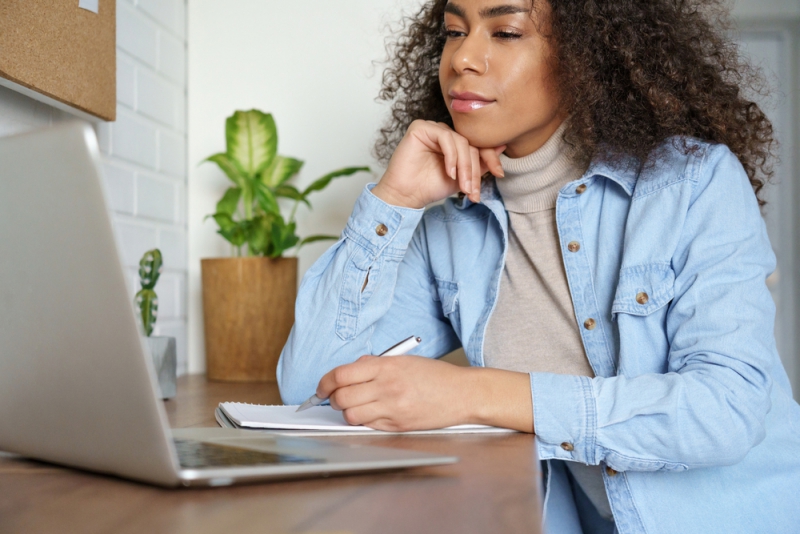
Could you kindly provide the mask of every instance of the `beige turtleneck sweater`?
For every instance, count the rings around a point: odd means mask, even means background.
[[[536,371],[575,375],[595,376],[586,356],[578,328],[562,258],[555,216],[556,200],[560,189],[569,182],[580,178],[584,171],[573,163],[562,138],[567,123],[563,123],[544,145],[530,155],[515,159],[500,155],[505,177],[495,181],[508,213],[508,248],[497,303],[488,327],[484,349],[485,366],[524,372]]]
[[[571,150],[563,141],[565,121],[541,148],[524,157],[513,159],[501,154],[500,158],[506,176],[495,181],[508,213],[508,247],[496,306],[488,325],[484,347],[485,366],[522,372],[546,372],[594,377],[594,373],[585,354],[574,310],[562,257],[555,215],[556,200],[560,189],[571,181],[581,178],[585,170],[574,163]],[[612,518],[599,466],[587,466],[573,462],[566,462],[574,477],[603,517]]]

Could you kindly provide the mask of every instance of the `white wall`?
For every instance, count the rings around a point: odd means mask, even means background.
[[[97,125],[112,213],[130,280],[131,297],[136,287],[138,262],[143,252],[151,248],[160,247],[165,257],[165,271],[157,287],[160,305],[156,334],[176,336],[178,343],[179,373],[187,369],[186,346],[186,65],[185,0],[118,0],[117,7],[117,122]],[[41,127],[73,118],[69,115],[0,86],[0,135],[8,135]]]
[[[800,17],[800,1],[796,0],[734,0],[732,14],[738,18],[748,18],[746,19],[760,18],[780,20],[785,20]]]
[[[200,267],[200,258],[230,255],[230,247],[217,233],[213,220],[203,221],[204,216],[212,212],[228,185],[225,176],[212,164],[197,165],[207,156],[225,149],[224,119],[236,109],[258,108],[274,115],[279,129],[279,152],[307,162],[297,182],[302,186],[328,171],[348,165],[368,165],[377,169],[369,153],[374,136],[384,117],[385,108],[374,102],[380,83],[382,68],[371,63],[384,57],[383,35],[385,23],[398,20],[401,8],[418,6],[418,0],[353,0],[332,2],[323,0],[294,0],[290,2],[241,0],[234,3],[211,0],[190,0],[188,5],[189,23],[189,270],[189,371],[198,373],[204,369]],[[365,183],[377,179],[365,174],[338,181],[312,199],[314,211],[301,209],[298,223],[300,236],[316,233],[338,234],[343,228],[355,200]],[[301,275],[329,245],[324,242],[303,248],[299,255]]]

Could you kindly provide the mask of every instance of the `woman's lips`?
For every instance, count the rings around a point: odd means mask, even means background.
[[[485,107],[491,104],[495,103],[495,101],[473,93],[463,93],[451,92],[450,95],[453,99],[451,103],[451,106],[454,111],[464,113],[474,111]]]

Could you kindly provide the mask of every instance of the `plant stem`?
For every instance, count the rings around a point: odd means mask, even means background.
[[[296,201],[291,212],[291,214],[288,222],[290,224],[295,221],[294,220],[298,206],[299,206],[300,200]]]
[[[248,180],[244,185],[242,193],[242,203],[244,208],[245,218],[247,221],[252,220],[253,216],[253,204],[255,200],[255,188],[252,183]]]

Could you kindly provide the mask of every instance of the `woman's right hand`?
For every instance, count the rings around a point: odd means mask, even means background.
[[[445,124],[432,121],[417,120],[412,122],[391,158],[388,167],[380,182],[371,190],[377,197],[392,205],[418,209],[462,191],[474,202],[479,202],[481,177],[488,171],[499,178],[504,175],[498,155],[505,149],[505,145],[493,148],[477,148],[470,145],[467,139]]]

